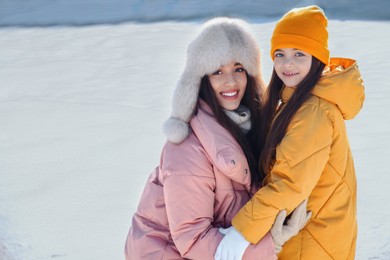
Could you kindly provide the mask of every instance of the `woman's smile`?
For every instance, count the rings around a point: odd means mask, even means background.
[[[226,99],[230,100],[238,98],[238,94],[239,90],[231,90],[233,91],[228,91],[220,92],[221,95]]]

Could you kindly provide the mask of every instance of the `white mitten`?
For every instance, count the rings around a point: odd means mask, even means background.
[[[241,260],[244,254],[246,249],[250,243],[232,226],[226,229],[218,228],[220,233],[225,235],[218,246],[214,258],[216,260]]]
[[[299,232],[305,225],[310,218],[312,213],[307,211],[307,200],[305,200],[294,210],[290,219],[288,220],[286,225],[283,225],[284,221],[286,217],[286,209],[279,212],[273,225],[270,231],[272,237],[275,245],[275,250],[277,254],[280,252],[284,243],[294,236],[299,233]]]

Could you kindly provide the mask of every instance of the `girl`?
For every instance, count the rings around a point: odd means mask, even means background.
[[[219,18],[210,21],[188,47],[186,67],[176,87],[173,99],[173,109],[171,118],[165,123],[164,128],[168,141],[163,148],[160,164],[151,175],[143,192],[137,211],[133,216],[132,225],[128,234],[125,250],[126,259],[200,259],[205,260],[214,258],[215,251],[223,236],[217,229],[230,227],[232,218],[251,196],[251,189],[261,182],[260,175],[255,171],[263,143],[261,138],[262,120],[260,113],[262,88],[263,84],[260,73],[260,52],[252,34],[247,28],[247,24],[240,20],[224,18]],[[241,256],[245,259],[275,259],[274,242],[267,231],[257,245],[245,246]],[[293,213],[295,221],[290,221],[284,233],[285,240],[277,243],[282,243],[298,232],[308,220],[304,203]],[[283,231],[283,213],[274,227]]]
[[[278,256],[281,259],[354,259],[357,233],[356,208],[356,178],[344,120],[353,118],[361,109],[364,99],[364,88],[358,67],[354,60],[342,58],[334,58],[329,61],[327,20],[322,10],[315,5],[301,8],[293,9],[283,16],[276,25],[271,41],[271,55],[274,62],[274,69],[266,95],[264,109],[267,138],[261,158],[262,171],[266,174],[264,185],[233,219],[233,226],[220,244],[224,254],[228,253],[230,243],[242,240],[257,243],[267,233],[280,209],[287,209],[288,214],[303,198],[308,198],[308,207],[313,216],[299,234],[287,242]]]

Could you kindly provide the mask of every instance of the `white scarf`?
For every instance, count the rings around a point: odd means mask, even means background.
[[[224,110],[226,114],[232,121],[238,125],[244,134],[247,134],[251,129],[251,115],[250,110],[246,106],[240,105],[237,109],[232,111],[230,110]]]

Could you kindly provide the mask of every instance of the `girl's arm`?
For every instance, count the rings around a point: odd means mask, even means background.
[[[253,246],[232,226],[227,229],[223,229],[221,233],[225,235],[224,237],[218,246],[214,259],[216,260],[235,259],[277,259],[275,254],[280,252],[284,243],[297,234],[307,223],[311,216],[311,212],[307,212],[307,200],[305,200],[294,210],[290,219],[285,223],[287,212],[283,210],[279,212],[273,225],[269,233],[267,233],[257,245],[262,244],[262,241],[271,236],[275,247],[272,253],[264,256],[264,254],[252,254],[250,258],[246,258],[248,253]]]
[[[270,229],[275,220],[276,216],[280,210],[286,209],[288,214],[302,201],[308,197],[318,181],[329,158],[331,144],[332,140],[333,128],[331,123],[325,112],[321,109],[317,99],[303,105],[294,117],[284,138],[277,148],[276,155],[276,161],[267,179],[268,183],[257,192],[254,196],[239,212],[232,221],[233,226],[251,243],[257,243]]]
[[[213,227],[211,224],[213,220],[213,206],[214,202],[213,185],[213,181],[206,177],[182,176],[169,176],[164,182],[165,200],[170,228],[173,240],[180,253],[183,258],[196,259],[214,259],[215,252],[223,236],[218,230],[218,227]],[[247,248],[243,257],[244,260],[255,259],[271,260],[275,259],[275,247],[271,235],[267,234],[257,245],[251,245]]]

